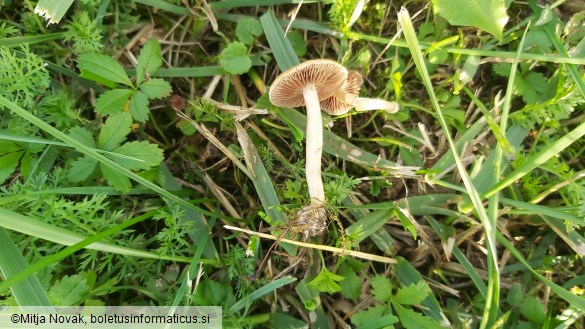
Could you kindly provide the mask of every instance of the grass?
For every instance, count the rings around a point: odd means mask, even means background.
[[[507,24],[481,16],[471,6],[462,14],[457,1],[427,3],[345,0],[320,2],[283,0],[199,2],[191,8],[183,1],[79,1],[50,10],[56,3],[41,0],[38,6],[65,16],[56,24],[47,25],[33,12],[37,2],[25,1],[23,10],[13,3],[0,7],[0,258],[0,305],[40,306],[103,305],[222,306],[225,328],[440,328],[581,328],[585,307],[583,274],[585,199],[583,151],[585,86],[583,80],[582,17],[564,0],[542,9],[535,1],[513,2],[507,7],[495,0],[485,10],[508,14]],[[277,108],[269,102],[267,90],[277,75],[299,63],[314,58],[331,58],[362,74],[365,80],[360,95],[400,102],[398,114],[352,111],[340,117],[324,115],[323,176],[327,201],[327,229],[319,236],[302,239],[307,225],[299,219],[308,200],[304,170],[306,116],[301,109]]]

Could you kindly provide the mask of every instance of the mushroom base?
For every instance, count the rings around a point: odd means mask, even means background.
[[[322,204],[313,202],[308,205],[304,207],[297,211],[294,225],[298,231],[302,233],[302,239],[306,241],[311,237],[317,236],[323,233],[327,226],[327,212],[325,208]]]

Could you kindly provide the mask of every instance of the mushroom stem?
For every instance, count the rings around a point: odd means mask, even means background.
[[[358,111],[381,110],[391,113],[395,113],[398,111],[399,107],[398,103],[394,102],[390,102],[385,100],[359,97],[357,97],[354,102],[355,109]]]
[[[311,203],[316,203],[325,204],[325,197],[321,173],[321,162],[323,143],[323,134],[321,112],[317,90],[315,84],[309,84],[303,88],[303,94],[307,111],[306,140],[306,163],[305,170],[309,195],[311,199]]]

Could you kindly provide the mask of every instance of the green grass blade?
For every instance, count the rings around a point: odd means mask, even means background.
[[[509,242],[505,236],[498,232],[497,237],[501,244],[509,250],[519,262],[539,280],[545,284],[560,297],[569,303],[573,306],[577,308],[582,312],[585,312],[585,298],[578,296],[559,286],[553,282],[541,275],[532,268],[530,264],[526,261],[520,252]]]
[[[221,9],[228,9],[244,7],[270,6],[285,4],[297,4],[301,2],[301,0],[222,0],[218,1],[209,3],[209,7],[214,10]],[[319,0],[304,0],[303,2],[304,4],[319,2]]]
[[[300,62],[290,43],[286,38],[282,29],[272,10],[270,10],[259,19],[261,23],[267,40],[273,53],[273,55],[281,71],[284,71],[300,63]]]
[[[186,257],[172,257],[162,256],[142,251],[113,245],[98,241],[112,236],[121,231],[139,222],[151,217],[154,213],[149,213],[127,220],[116,226],[96,234],[88,238],[81,237],[72,245],[52,255],[45,257],[40,261],[27,267],[17,274],[6,280],[0,283],[0,291],[24,279],[50,265],[61,260],[77,251],[89,246],[100,246],[101,250],[109,252],[117,252],[115,251],[130,252],[131,256],[146,257],[160,259],[166,259],[174,261],[190,262],[190,258]],[[2,209],[0,207],[0,213],[1,223],[19,221],[26,223],[31,220],[28,217]],[[57,228],[52,228],[50,232],[62,239],[69,240],[76,234]],[[43,227],[47,230],[48,223],[43,225],[36,224],[27,228],[40,235]],[[212,264],[217,261],[211,261]],[[30,235],[36,236],[34,233]]]
[[[287,221],[286,216],[278,209],[280,202],[269,175],[252,141],[243,127],[237,122],[235,122],[239,142],[245,155],[246,163],[252,174],[249,178],[251,179],[265,211],[268,216],[267,221],[270,226],[279,226],[284,225]],[[279,243],[289,254],[296,255],[296,248],[288,243]]]
[[[184,271],[181,280],[180,278],[181,285],[177,291],[175,297],[171,306],[192,305],[192,303],[181,304],[183,299],[191,297],[190,290],[190,286],[192,282],[193,278],[197,278],[198,267],[202,264],[201,257],[208,242],[209,234],[204,234],[198,244],[194,254],[192,258],[188,268]],[[208,222],[212,228],[215,222],[215,218],[211,218]],[[197,291],[195,289],[194,293]]]
[[[148,6],[166,11],[172,13],[183,16],[191,16],[191,12],[187,8],[180,6],[174,5],[166,1],[162,0],[132,0],[132,1]]]
[[[13,141],[18,142],[30,143],[50,145],[54,145],[64,147],[73,147],[65,143],[49,140],[37,137],[22,136],[14,134],[5,130],[0,130],[0,139]],[[140,160],[134,157],[94,148],[88,148],[96,152],[110,155],[112,157],[117,157],[121,159],[131,160],[140,162]]]
[[[480,193],[483,193],[489,189],[500,180],[489,173],[493,173],[497,156],[495,152],[491,152],[473,179],[474,184]],[[515,124],[512,124],[505,134],[506,139],[512,149],[516,149],[520,147],[528,134],[529,129],[520,126]],[[500,157],[500,165],[503,169],[509,162],[508,157]],[[462,206],[462,210],[467,207]]]
[[[296,18],[291,24],[290,20],[286,19],[277,19],[281,27],[287,27],[290,23],[292,28],[315,32],[323,34],[330,35],[340,38],[344,37],[343,34],[331,29],[326,26],[310,20],[300,18]],[[241,19],[246,18],[256,18],[248,15],[233,14],[225,13],[215,13],[215,18],[232,22],[236,22]]]
[[[571,57],[567,55],[561,56],[557,54],[547,54],[521,53],[520,58],[519,59],[523,61],[536,61],[566,64],[585,65],[585,58]],[[512,59],[516,58],[516,52],[496,51],[481,49],[473,49],[454,47],[441,47],[442,50],[448,53],[463,55],[500,58]],[[382,44],[387,44],[391,42],[393,46],[406,48],[408,46],[405,40],[399,39],[392,41],[392,39],[353,32],[349,32],[345,36],[351,39],[375,42]],[[420,48],[426,50],[433,46],[433,42],[420,42]]]
[[[462,266],[469,276],[481,295],[485,298],[487,297],[487,287],[473,266],[466,257],[455,244],[452,249],[452,254]],[[425,218],[430,224],[436,232],[441,232],[441,224],[430,216],[425,216]]]
[[[229,309],[229,313],[233,314],[250,305],[257,299],[284,286],[289,284],[297,280],[295,277],[287,276],[282,278],[275,280],[269,283],[258,289],[234,303]]]
[[[370,236],[378,231],[382,226],[386,224],[393,215],[392,209],[394,209],[397,207],[390,205],[393,207],[389,209],[382,209],[373,211],[366,215],[362,217],[357,221],[345,229],[348,235],[353,233],[357,230],[360,229],[363,234],[359,236],[360,237],[353,242],[359,242]]]
[[[101,0],[101,2],[96,14],[96,25],[101,28],[103,23],[103,20],[106,15],[106,12],[108,7],[110,3],[110,0]]]
[[[77,233],[69,231],[27,216],[1,208],[0,209],[0,227],[56,243],[71,246],[87,239],[87,237]],[[120,246],[107,242],[97,242],[87,246],[87,249],[91,249],[131,256],[158,259],[166,259],[183,262],[189,262],[190,258],[180,257],[168,257],[145,251]],[[155,213],[151,212],[139,217],[138,221],[142,221],[150,217]]]
[[[51,23],[59,23],[73,3],[73,0],[40,0],[37,4],[35,8],[35,13],[45,17]]]
[[[25,306],[50,306],[52,305],[44,289],[35,275],[31,275],[22,281],[11,286],[12,294],[23,311],[27,311]],[[0,270],[5,279],[10,279],[17,275],[28,265],[17,246],[13,242],[9,235],[5,230],[0,228]],[[50,307],[46,310],[51,311]]]
[[[566,222],[572,223],[578,227],[585,225],[585,220],[570,213],[548,207],[521,201],[514,200],[505,198],[501,198],[500,202],[505,205],[513,207],[517,209],[523,209],[522,213],[527,213],[541,217],[576,253],[582,257],[585,257],[585,238],[576,231],[568,231],[567,228]]]
[[[12,47],[16,47],[25,44],[29,44],[43,43],[58,39],[62,37],[63,33],[52,33],[50,34],[39,35],[27,36],[18,37],[4,38],[0,39],[0,46]]]
[[[585,135],[585,121],[576,128],[554,142],[549,144],[538,153],[526,158],[523,163],[511,173],[506,176],[495,185],[485,192],[484,197],[488,197],[510,185],[522,177],[529,173],[534,169],[543,164],[579,139]]]
[[[484,129],[486,125],[486,121],[485,118],[482,118],[471,125],[460,137],[455,143],[455,149],[457,150],[457,154],[460,154],[467,143],[477,137]],[[445,152],[441,157],[433,166],[431,169],[433,171],[443,171],[451,167],[454,162],[452,152]]]
[[[488,291],[481,328],[490,327],[495,320],[495,311],[498,307],[499,295],[499,285],[498,260],[495,239],[494,240],[496,227],[492,223],[496,219],[490,220],[484,208],[479,195],[472,182],[458,154],[454,143],[449,133],[449,128],[435,94],[433,87],[416,35],[409,13],[404,7],[398,15],[398,19],[414,61],[437,115],[455,161],[458,171],[486,233],[488,245],[488,263],[493,263],[488,268]]]
[[[585,226],[585,219],[579,217],[569,213],[552,208],[521,201],[506,198],[502,198],[500,201],[502,204],[514,207],[520,209],[524,209],[528,211],[533,214],[547,216],[559,219],[573,223],[577,226]]]
[[[387,231],[383,230],[378,230],[369,235],[372,240],[378,248],[380,250],[387,255],[396,255],[395,244],[395,240]],[[348,198],[344,199],[343,204],[348,210],[354,218],[358,219],[358,222],[373,212],[368,211],[370,205],[356,205],[356,202],[360,202],[353,196],[351,194]],[[347,235],[348,234],[356,229],[357,222],[345,229]],[[367,228],[368,226],[362,224],[362,228]],[[384,208],[381,210],[388,209],[389,208]],[[364,240],[362,239],[358,239],[359,241]],[[393,204],[389,205],[393,207]]]

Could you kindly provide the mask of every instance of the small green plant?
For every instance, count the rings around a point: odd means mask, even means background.
[[[247,53],[247,49],[243,42],[231,42],[222,52],[220,58],[220,63],[226,72],[233,74],[242,74],[247,72],[251,68],[252,64],[251,60]]]
[[[248,72],[252,66],[252,61],[248,53],[249,51],[248,47],[252,46],[257,37],[262,36],[264,32],[260,23],[257,19],[251,18],[245,18],[237,21],[235,33],[239,41],[230,42],[220,54],[220,64],[227,73],[239,75]]]
[[[136,71],[136,79],[133,83],[120,64],[108,56],[97,53],[85,53],[80,56],[77,62],[81,72],[82,77],[101,83],[109,87],[114,88],[105,92],[97,99],[95,110],[98,114],[109,115],[126,111],[130,112],[133,119],[139,122],[147,122],[150,111],[149,106],[150,100],[163,98],[171,94],[172,88],[166,80],[151,77],[162,65],[162,60],[159,43],[154,39],[149,39],[144,45],[137,60]],[[119,83],[131,88],[115,88]]]
[[[231,249],[225,262],[228,267],[227,271],[229,279],[235,281],[235,295],[237,298],[241,298],[250,294],[255,288],[259,286],[261,282],[255,282],[250,279],[254,275],[255,269],[255,265],[256,259],[252,257],[248,257],[246,254],[246,250],[240,246],[233,246]]]
[[[332,294],[341,291],[341,287],[339,282],[345,279],[345,277],[336,274],[328,270],[324,265],[321,270],[317,276],[311,281],[308,284],[309,287],[317,291]]]
[[[389,326],[395,323],[399,323],[405,328],[447,328],[436,320],[413,310],[413,306],[418,305],[432,292],[427,283],[423,281],[399,288],[393,294],[393,286],[391,281],[386,277],[378,275],[372,278],[370,282],[372,288],[371,292],[374,298],[379,304],[357,313],[351,317],[352,323],[357,326],[369,325],[378,327]]]
[[[96,21],[91,19],[88,12],[84,11],[80,11],[74,15],[71,21],[65,25],[66,31],[62,39],[68,42],[72,42],[74,52],[79,54],[87,52],[100,52],[104,47],[101,41],[102,39],[102,30],[97,25]]]
[[[0,94],[12,101],[26,108],[32,107],[35,103],[35,97],[44,94],[49,86],[50,80],[49,74],[46,68],[46,64],[42,58],[31,52],[30,47],[26,44],[20,47],[19,55],[14,51],[4,46],[0,46]]]
[[[338,30],[345,33],[349,31],[353,23],[352,18],[353,13],[357,4],[358,4],[358,0],[337,0],[333,2],[333,3],[329,11],[329,16],[331,20],[333,26]]]
[[[101,129],[96,142],[91,131],[85,128],[77,127],[70,130],[69,135],[82,142],[88,147],[95,148],[103,151],[105,155],[126,168],[137,171],[142,170],[148,170],[160,164],[163,159],[162,151],[157,145],[142,141],[124,142],[131,131],[132,120],[129,113],[123,112],[119,113],[110,115]],[[68,172],[68,177],[71,182],[80,182],[92,177],[98,165],[98,161],[87,156],[85,156],[71,162]],[[119,173],[100,163],[99,165],[100,171],[104,178],[113,186],[117,189],[123,192],[128,192],[132,185],[128,177]]]

